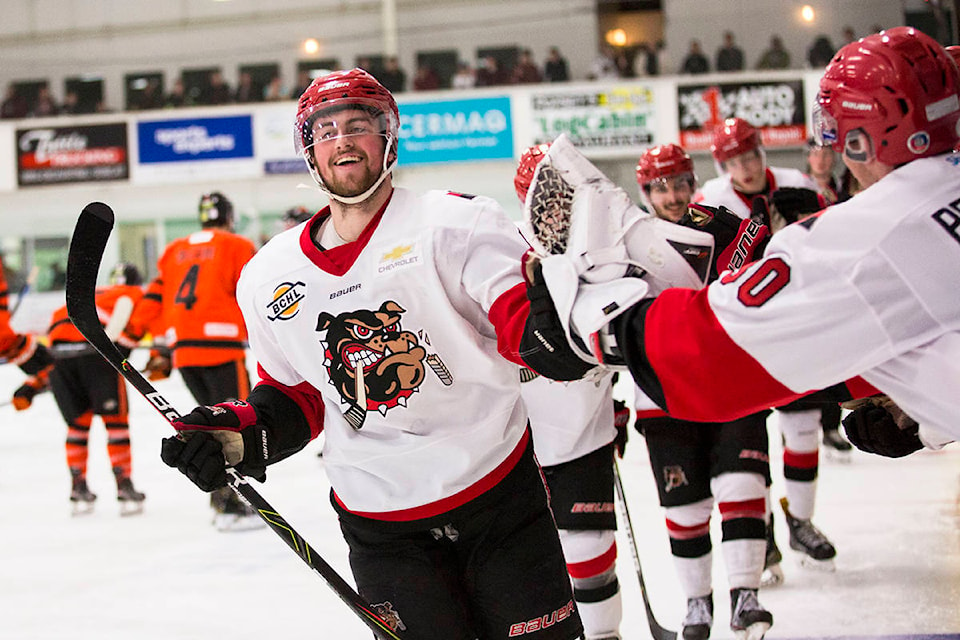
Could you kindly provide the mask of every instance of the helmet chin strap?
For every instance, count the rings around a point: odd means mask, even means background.
[[[379,187],[387,177],[391,174],[397,163],[396,153],[393,162],[388,165],[389,159],[389,152],[393,143],[392,136],[387,135],[386,140],[385,151],[382,170],[380,175],[373,185],[362,193],[355,196],[344,196],[333,192],[323,183],[322,179],[317,180],[320,188],[331,198],[343,204],[351,205],[361,203],[370,197]],[[317,171],[317,176],[320,176],[319,171]]]

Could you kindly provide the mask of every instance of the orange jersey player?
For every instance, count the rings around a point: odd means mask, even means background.
[[[49,356],[42,345],[38,343],[33,335],[16,333],[11,326],[11,316],[8,303],[9,291],[3,270],[2,259],[0,259],[0,362],[6,362],[16,364],[26,373],[30,376],[34,376],[50,365]]]

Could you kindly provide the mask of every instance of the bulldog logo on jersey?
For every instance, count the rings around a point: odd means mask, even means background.
[[[682,467],[678,465],[672,465],[663,467],[664,486],[664,490],[668,493],[672,490],[689,484]]]
[[[356,429],[361,428],[368,410],[376,410],[385,416],[387,411],[398,406],[405,407],[409,397],[418,390],[424,379],[427,365],[434,371],[445,385],[452,384],[452,375],[437,354],[428,355],[416,333],[402,329],[400,319],[405,310],[395,301],[386,301],[376,311],[360,310],[343,313],[336,316],[323,312],[318,315],[316,330],[327,334],[321,342],[325,350],[325,365],[332,383],[337,389],[343,403],[349,405],[344,414],[349,423]]]
[[[300,302],[304,299],[305,295],[304,289],[306,286],[304,282],[298,281],[296,282],[284,282],[275,287],[270,304],[266,305],[268,310],[267,319],[271,321],[291,319],[297,315],[301,307]]]

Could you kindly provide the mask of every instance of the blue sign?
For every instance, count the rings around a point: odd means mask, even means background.
[[[245,158],[253,158],[252,116],[248,115],[238,116],[138,122],[139,162],[143,164]]]
[[[400,104],[399,155],[399,166],[409,165],[497,159],[513,159],[513,138],[509,96]]]

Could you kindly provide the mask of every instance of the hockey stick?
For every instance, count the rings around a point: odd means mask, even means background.
[[[622,482],[617,462],[615,458],[613,463],[615,487],[628,540],[640,586],[643,601],[651,634],[655,640],[674,640],[678,637],[676,632],[661,627],[655,617],[651,607],[640,563],[636,541],[630,516],[626,501]]]
[[[98,316],[95,304],[95,286],[104,250],[114,223],[114,214],[110,207],[102,203],[94,202],[87,205],[80,214],[70,243],[66,279],[66,304],[69,318],[84,337],[112,366],[171,423],[181,416],[168,401],[126,360],[106,334]],[[309,567],[318,573],[352,611],[360,618],[379,640],[402,640],[356,591],[328,564],[324,561],[278,512],[233,468],[227,467],[229,485],[245,503],[249,504],[260,516]]]

